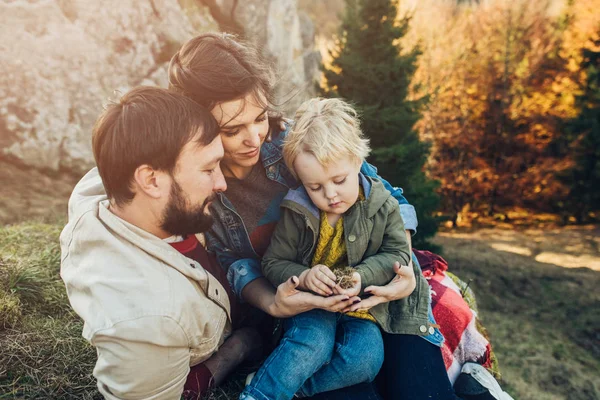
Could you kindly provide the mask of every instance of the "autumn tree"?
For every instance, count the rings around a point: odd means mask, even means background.
[[[445,210],[450,211],[456,221],[460,213],[470,208],[489,215],[517,206],[549,210],[552,198],[562,185],[553,177],[565,164],[547,151],[549,145],[560,132],[560,120],[572,112],[575,86],[562,43],[563,33],[570,23],[564,12],[559,18],[548,12],[549,3],[543,0],[457,5],[448,16],[451,21],[442,26],[447,32],[434,37],[442,43],[429,42],[426,59],[431,61],[428,69],[419,71],[417,75],[423,86],[422,94],[430,95],[431,100],[417,129],[435,144],[428,166],[433,176],[441,181],[440,192]]]
[[[576,101],[579,111],[577,117],[568,121],[565,125],[565,134],[556,141],[558,153],[570,157],[573,162],[573,166],[558,175],[560,180],[568,186],[568,192],[560,205],[565,214],[574,216],[578,223],[587,222],[591,212],[600,210],[600,29],[591,46],[583,50],[583,59],[581,63],[581,69],[585,71],[586,77],[581,92]]]
[[[423,245],[426,239],[435,233],[437,224],[432,215],[438,204],[435,192],[436,184],[425,176],[423,168],[429,153],[429,145],[421,140],[413,127],[420,118],[425,99],[409,99],[411,81],[417,67],[417,60],[420,53],[418,47],[407,50],[402,47],[401,42],[409,28],[410,18],[398,18],[397,2],[388,0],[347,0],[341,29],[331,67],[324,71],[327,84],[326,95],[342,97],[354,103],[362,114],[362,126],[374,149],[372,158],[380,173],[393,184],[403,187],[406,196],[416,208],[419,220],[419,234],[415,239],[415,246]]]

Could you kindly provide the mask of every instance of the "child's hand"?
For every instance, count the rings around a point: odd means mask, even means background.
[[[338,285],[335,286],[334,291],[335,295],[342,294],[346,295],[350,297],[356,296],[360,293],[361,287],[361,278],[359,272],[353,272],[351,281],[353,285],[347,289],[343,289]]]
[[[335,281],[336,277],[332,270],[325,265],[319,264],[303,272],[299,278],[300,282],[298,286],[302,289],[309,290],[323,296],[328,296],[334,293],[332,289],[337,285]]]

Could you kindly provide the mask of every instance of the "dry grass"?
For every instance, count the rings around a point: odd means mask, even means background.
[[[100,398],[95,389],[95,382],[91,374],[95,359],[95,351],[81,336],[82,324],[69,307],[64,288],[59,276],[59,258],[58,237],[61,226],[38,223],[28,223],[0,228],[0,310],[4,311],[0,318],[0,399],[18,398],[37,399],[59,398],[64,399],[85,399]]]
[[[56,222],[65,217],[67,209],[66,205],[71,192],[79,178],[69,173],[54,173],[49,175],[32,168],[23,167],[4,161],[0,156],[0,224],[16,223],[33,219],[48,222]]]
[[[440,233],[435,242],[444,247],[443,254],[453,271],[467,281],[472,280],[471,285],[477,296],[482,319],[492,336],[492,342],[497,352],[505,385],[516,400],[594,400],[600,398],[600,297],[598,290],[600,283],[600,273],[589,268],[565,268],[561,264],[565,257],[556,257],[553,264],[540,262],[537,256],[550,248],[557,254],[575,254],[588,257],[591,261],[600,260],[597,244],[598,227],[583,227],[578,229],[553,230],[546,232],[535,230],[520,231],[493,229],[464,233]]]
[[[334,270],[336,277],[336,283],[343,289],[348,289],[353,287],[353,283],[352,278],[353,274],[357,269],[350,267],[345,267]]]
[[[39,399],[102,399],[96,389],[96,383],[91,374],[95,361],[95,350],[81,337],[82,323],[73,316],[69,318],[41,318],[35,315],[30,315],[15,328],[4,331],[0,337],[1,352],[0,363],[6,369],[0,372],[0,399],[16,398]]]

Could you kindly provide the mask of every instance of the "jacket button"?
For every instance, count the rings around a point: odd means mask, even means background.
[[[435,329],[433,327],[429,327],[429,328],[428,330],[429,334],[433,334],[435,333]]]
[[[348,237],[349,242],[355,242],[356,238],[356,236],[352,234]]]
[[[425,333],[427,332],[427,327],[425,325],[421,325],[419,328],[420,332]]]

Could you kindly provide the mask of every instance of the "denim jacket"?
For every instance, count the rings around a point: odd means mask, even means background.
[[[242,219],[224,193],[218,193],[216,201],[213,202],[211,210],[215,220],[211,229],[206,235],[209,250],[215,253],[220,264],[227,272],[229,282],[233,290],[240,299],[244,287],[252,281],[262,276],[260,258],[255,252],[251,244],[250,238]],[[288,131],[286,130],[273,138],[272,142],[263,144],[260,151],[260,157],[268,178],[284,185],[289,188],[295,188],[299,186],[299,182],[295,179],[283,161],[282,148],[284,139]],[[377,175],[377,169],[365,161],[361,167],[361,172],[366,176],[377,178],[383,183],[385,187],[399,203],[401,215],[406,229],[415,232],[418,224],[414,207],[408,203],[402,194],[402,189],[391,186],[388,182]]]

